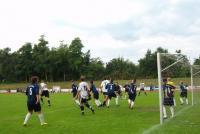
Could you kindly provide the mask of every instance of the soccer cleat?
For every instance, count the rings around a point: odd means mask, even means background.
[[[164,117],[162,118],[167,119],[167,116],[164,116],[166,117]]]
[[[25,123],[22,125],[25,127],[28,125]]]
[[[84,112],[81,112],[81,115],[84,115]]]
[[[47,125],[49,123],[43,122],[45,123],[41,123],[41,126]]]

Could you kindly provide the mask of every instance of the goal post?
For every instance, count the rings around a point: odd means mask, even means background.
[[[167,71],[171,69],[171,68],[175,66],[175,68],[178,68],[177,64],[182,64],[182,66],[187,67],[189,70],[190,65],[189,61],[185,55],[179,53],[175,54],[163,53],[157,53],[157,63],[158,79],[159,95],[159,100],[160,116],[160,124],[163,124],[164,123],[163,110],[163,98],[164,100],[163,93],[162,83],[163,81],[163,74],[161,73],[169,72]],[[193,81],[191,76],[191,82]],[[192,72],[192,67],[191,70]],[[192,97],[193,99],[193,96]]]

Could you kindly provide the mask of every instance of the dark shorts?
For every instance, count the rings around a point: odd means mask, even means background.
[[[144,88],[140,88],[140,91],[144,91]]]
[[[88,103],[87,99],[82,98],[81,97],[80,102],[85,104]]]
[[[73,98],[75,98],[77,94],[77,92],[72,92],[73,96]]]
[[[164,105],[170,106],[174,106],[174,102],[173,97],[169,97],[171,98],[164,98]]]
[[[49,91],[48,90],[44,90],[44,92],[43,90],[41,96],[44,96],[49,98]]]
[[[131,101],[135,101],[136,95],[137,94],[129,94],[129,98]]]
[[[103,92],[103,95],[107,96],[108,94],[108,92]]]
[[[93,93],[93,98],[98,100],[99,99],[99,95],[100,94],[96,93],[94,95]]]
[[[31,103],[27,102],[28,111],[33,111],[34,110],[36,112],[40,112],[41,111],[41,107],[40,103],[36,104],[35,103]]]
[[[114,97],[116,98],[116,94],[114,93],[108,93],[108,97],[110,100],[113,96]]]
[[[186,97],[187,99],[187,92],[181,92],[180,95],[180,97]]]

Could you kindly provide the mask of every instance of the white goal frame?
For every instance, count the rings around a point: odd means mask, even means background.
[[[160,124],[162,125],[164,121],[163,118],[163,97],[162,82],[162,72],[170,68],[179,62],[180,62],[184,59],[184,55],[180,54],[176,54],[162,53],[157,53],[157,65],[158,75],[158,79],[159,95],[159,100],[160,116]],[[182,55],[179,59],[170,65],[169,65],[166,67],[162,69],[161,64],[161,56],[164,55]],[[192,93],[192,105],[194,104],[193,91],[193,79],[192,66],[191,68],[191,85],[192,89],[191,87]],[[190,63],[189,66],[191,66]]]

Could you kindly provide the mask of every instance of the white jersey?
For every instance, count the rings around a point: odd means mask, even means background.
[[[102,92],[107,92],[106,85],[111,82],[108,80],[103,80],[101,84]]]
[[[87,83],[88,82],[80,82],[79,85],[78,91],[80,91],[80,97],[84,99],[86,99],[88,95],[88,93],[87,89],[89,89],[89,87]]]
[[[41,90],[44,91],[48,90],[47,85],[46,84],[42,82],[43,83],[40,83]]]
[[[144,89],[145,85],[144,83],[140,83],[140,89]]]

